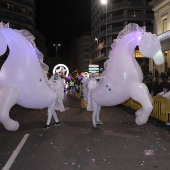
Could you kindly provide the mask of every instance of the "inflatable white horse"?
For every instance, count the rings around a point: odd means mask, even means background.
[[[18,129],[19,125],[17,121],[11,119],[9,115],[10,109],[16,104],[17,104],[23,107],[30,108],[45,108],[49,106],[55,99],[54,94],[47,84],[45,76],[43,74],[38,57],[37,56],[36,51],[32,44],[28,39],[31,39],[31,34],[25,30],[26,35],[22,35],[24,32],[10,28],[9,28],[8,24],[1,23],[0,24],[0,56],[6,52],[8,46],[9,50],[9,54],[0,71],[0,121],[6,129],[10,131],[14,131]]]
[[[153,58],[154,62],[158,65],[164,62],[163,54],[162,54],[160,42],[155,34],[145,32],[144,28],[138,26],[137,24],[131,23],[124,28],[119,34],[117,38],[112,45],[111,44],[112,49],[109,54],[109,58],[106,63],[107,65],[106,69],[104,72],[103,78],[99,80],[99,85],[96,89],[92,95],[92,99],[97,105],[102,106],[112,106],[120,104],[124,102],[130,98],[138,102],[142,105],[142,108],[136,111],[135,116],[136,114],[136,124],[139,125],[145,124],[147,121],[153,108],[152,99],[149,93],[147,86],[143,82],[143,76],[142,71],[139,65],[134,57],[134,50],[137,45],[139,45],[139,50],[142,55],[149,58]],[[95,117],[100,115],[93,115],[98,113],[93,113],[92,117],[93,121],[93,127],[96,127]]]

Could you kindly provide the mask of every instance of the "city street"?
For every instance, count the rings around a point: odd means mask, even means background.
[[[109,107],[102,107],[100,118],[104,124],[99,126],[99,130],[92,130],[92,113],[81,107],[80,101],[72,95],[70,96],[65,95],[64,105],[70,109],[61,113],[57,111],[61,125],[58,127],[51,127],[47,130],[43,130],[43,126],[45,125],[47,118],[47,109],[42,109],[32,110],[16,105],[11,109],[10,114],[12,118],[20,123],[20,126],[18,130],[14,132],[8,132],[0,123],[0,169],[5,170],[33,170],[74,170],[78,169],[83,170],[169,170],[170,166],[169,162],[170,156],[170,127],[166,126],[164,123],[158,122],[151,117],[145,125],[139,126],[135,124],[135,111],[122,105]],[[55,121],[52,119],[51,124]]]

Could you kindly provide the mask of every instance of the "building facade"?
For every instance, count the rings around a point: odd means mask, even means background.
[[[35,35],[35,1],[33,0],[1,0],[0,3],[0,22],[9,23],[9,27],[11,28],[18,29],[25,29],[29,31],[34,35]],[[0,69],[3,64],[8,54],[8,50],[0,59]]]
[[[152,59],[150,59],[149,69],[154,72],[155,69],[157,69],[159,73],[163,72],[167,72],[168,69],[169,71],[170,65],[170,4],[170,0],[152,0],[150,3],[154,12],[154,33],[157,34],[158,38],[160,39],[162,50],[164,55],[165,61],[162,65],[159,66],[155,65],[154,64]]]
[[[153,32],[153,20],[154,16],[153,13],[152,8],[149,4],[150,0],[109,0],[107,4],[103,5],[100,2],[100,0],[91,0],[91,32],[92,30],[91,40],[92,44],[91,45],[91,57],[93,64],[99,64],[100,67],[103,67],[104,62],[108,59],[108,52],[110,51],[110,47],[114,39],[116,39],[118,34],[124,27],[126,25],[129,23],[136,23],[140,26],[146,26],[146,31],[151,32]],[[138,51],[136,51],[136,54],[138,54]]]
[[[77,51],[78,59],[78,70],[80,70],[82,72],[88,72],[88,68],[91,56],[90,58],[90,42],[91,34],[90,32],[86,32],[82,34],[78,39],[78,53]]]
[[[9,27],[15,29],[19,29],[17,30],[24,29],[30,31],[35,37],[35,42],[37,47],[43,54],[45,58],[44,58],[45,60],[47,55],[48,57],[48,51],[45,45],[45,38],[35,27],[35,20],[36,4],[36,0],[1,0],[0,3],[0,22],[9,23]],[[8,54],[8,50],[0,59],[0,67],[1,67],[5,60]]]
[[[21,29],[25,29],[28,30],[33,34],[35,34],[35,1],[33,0],[1,0],[0,3],[0,21],[2,21],[5,23],[9,23],[11,28]]]
[[[91,46],[91,32],[89,31],[90,32],[85,32],[79,37],[74,40],[71,45],[71,52],[69,58],[68,65],[71,73],[76,71],[81,72],[88,72],[88,67],[90,62],[91,56],[91,50],[90,52]]]

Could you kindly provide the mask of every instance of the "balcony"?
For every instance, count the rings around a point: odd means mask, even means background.
[[[111,24],[122,21],[128,21],[126,20],[131,21],[129,20],[135,21],[133,20],[138,21],[152,21],[154,17],[154,15],[152,14],[138,14],[126,13],[128,14],[117,15],[111,18],[107,19],[107,23],[110,24]],[[105,21],[104,23],[106,23]]]
[[[159,39],[161,43],[162,51],[166,51],[170,49],[170,30],[167,31],[163,33],[158,35],[158,39]]]
[[[121,10],[122,9],[126,9],[130,8],[131,9],[133,7],[141,9],[145,8],[146,9],[151,9],[151,6],[148,6],[147,3],[141,1],[141,2],[130,1],[128,2],[121,2],[112,4],[108,4],[108,5],[107,9],[109,13],[115,11]]]

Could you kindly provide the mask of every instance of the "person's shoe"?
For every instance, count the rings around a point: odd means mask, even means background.
[[[50,125],[45,125],[43,129],[46,130],[50,128]]]
[[[51,126],[56,127],[60,126],[60,122],[56,122],[53,124],[51,124]]]
[[[99,130],[98,126],[96,126],[92,125],[92,129],[95,130]]]
[[[102,125],[104,123],[102,122],[99,120],[100,121],[96,121],[97,126],[98,125]]]
[[[170,122],[167,122],[166,125],[169,126],[170,126]]]

